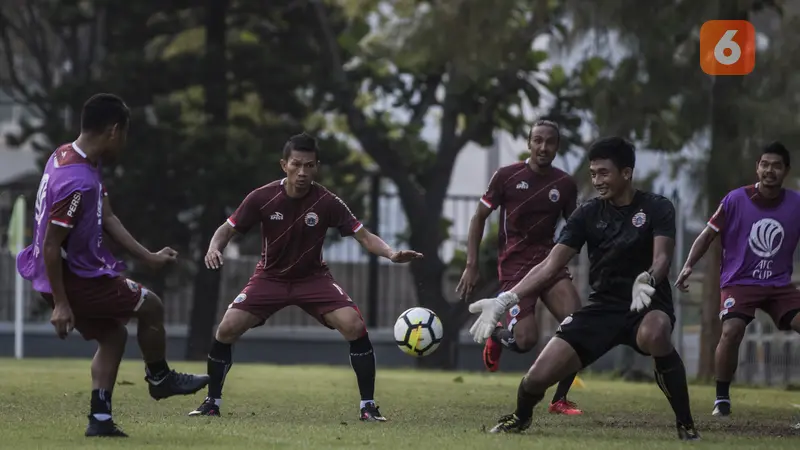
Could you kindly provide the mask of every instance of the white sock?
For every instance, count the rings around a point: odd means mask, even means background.
[[[101,421],[106,421],[111,419],[112,418],[111,414],[100,413],[97,413],[93,414],[93,416],[96,420]]]
[[[730,399],[719,399],[715,400],[715,406],[721,403],[726,403],[731,404],[731,403]]]
[[[360,408],[364,408],[368,403],[375,403],[374,400],[362,400],[360,403]]]

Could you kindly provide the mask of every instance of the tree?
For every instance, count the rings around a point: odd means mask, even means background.
[[[517,136],[526,135],[524,107],[539,104],[539,91],[534,78],[548,54],[532,49],[534,39],[550,32],[553,18],[561,12],[548,1],[496,3],[464,0],[445,4],[409,1],[393,2],[391,6],[374,1],[311,2],[320,29],[315,36],[327,53],[322,69],[331,76],[316,88],[327,95],[326,110],[337,113],[361,148],[396,187],[408,220],[410,246],[426,255],[424,259],[413,262],[411,268],[417,287],[417,296],[422,305],[437,311],[445,325],[445,340],[437,353],[424,360],[425,365],[452,367],[456,364],[456,345],[459,331],[468,317],[465,303],[449,304],[441,287],[446,266],[439,256],[439,248],[447,234],[442,222],[442,208],[456,157],[467,144],[491,145],[495,128],[502,128]],[[438,135],[434,142],[427,142],[421,135],[424,127],[434,121],[438,121]],[[367,18],[378,18],[379,24],[374,31],[370,29]]]

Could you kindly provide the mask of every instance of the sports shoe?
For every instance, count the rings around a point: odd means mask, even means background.
[[[491,372],[496,372],[499,368],[499,361],[504,347],[498,342],[495,341],[491,336],[486,342],[483,351],[483,361],[487,370]],[[497,327],[502,329],[502,323],[498,322]]]
[[[729,400],[717,400],[715,404],[712,415],[716,417],[726,418],[731,415],[731,404]]]
[[[206,387],[209,381],[209,376],[204,374],[198,375],[181,373],[171,370],[166,376],[160,379],[156,380],[146,375],[145,380],[148,384],[149,392],[151,397],[156,400],[164,399],[176,395],[188,395],[193,394]]]
[[[694,425],[684,425],[677,422],[676,426],[679,439],[689,441],[700,440],[700,436],[696,429]]]
[[[207,397],[200,406],[196,409],[187,414],[190,416],[220,416],[220,408],[213,399]]]
[[[361,408],[360,413],[359,419],[362,421],[373,422],[383,422],[388,421],[381,413],[377,405],[373,402],[368,402]]]
[[[509,415],[503,416],[498,420],[498,424],[489,430],[489,433],[519,433],[529,428],[532,422],[530,418],[524,422],[515,415],[517,414],[511,414]]]
[[[553,414],[576,415],[582,415],[583,411],[577,407],[575,403],[567,400],[566,398],[562,398],[562,399],[550,404],[548,408],[549,413]]]
[[[125,433],[116,425],[112,419],[102,421],[98,420],[91,415],[89,415],[89,422],[85,432],[85,437],[127,437],[129,436]]]

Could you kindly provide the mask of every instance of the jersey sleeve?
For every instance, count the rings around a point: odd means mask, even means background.
[[[70,229],[74,227],[80,215],[82,207],[83,192],[79,189],[73,189],[62,198],[54,203],[50,209],[49,222],[55,225]]]
[[[260,191],[253,191],[245,197],[245,198],[231,216],[227,219],[227,223],[233,227],[239,233],[246,233],[255,225],[261,221],[260,209],[262,205]]]
[[[717,209],[707,222],[707,226],[713,230],[718,233],[724,228],[725,224],[727,199],[727,195],[720,203]]]
[[[579,251],[586,242],[588,234],[587,229],[587,225],[588,221],[587,216],[587,204],[576,208],[566,221],[556,242],[558,244],[565,245]]]
[[[503,191],[505,179],[499,170],[495,172],[490,181],[487,189],[483,196],[481,197],[480,202],[487,207],[493,210],[497,209],[498,207],[502,205],[504,198]]]
[[[676,215],[674,205],[670,200],[663,198],[657,204],[653,219],[653,236],[662,236],[674,239],[676,235]]]
[[[343,200],[334,194],[329,194],[332,196],[331,207],[331,217],[330,228],[337,228],[342,237],[347,237],[353,235],[363,228],[363,224],[357,219]]]

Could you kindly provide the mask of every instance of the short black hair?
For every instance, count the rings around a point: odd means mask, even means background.
[[[611,160],[618,169],[631,168],[635,168],[635,146],[629,141],[621,137],[615,136],[609,137],[599,138],[590,145],[588,155],[589,162],[593,161],[605,159]]]
[[[772,154],[779,155],[782,159],[784,164],[787,168],[790,167],[790,153],[782,143],[775,141],[766,146],[762,151],[762,155],[767,154]]]
[[[103,93],[99,93],[94,95],[84,103],[81,115],[81,130],[89,132],[101,133],[111,126],[118,125],[126,128],[130,120],[130,111],[128,107],[120,97],[113,94]]]
[[[319,155],[319,149],[317,145],[317,140],[306,132],[292,136],[288,139],[283,149],[283,158],[288,159],[292,151],[312,152],[315,154],[315,158],[318,159]]]
[[[546,126],[551,128],[557,133],[558,142],[560,142],[561,135],[560,133],[560,129],[557,123],[550,120],[542,119],[536,121],[531,127],[528,140],[530,141],[532,138],[533,128],[540,126]]]

